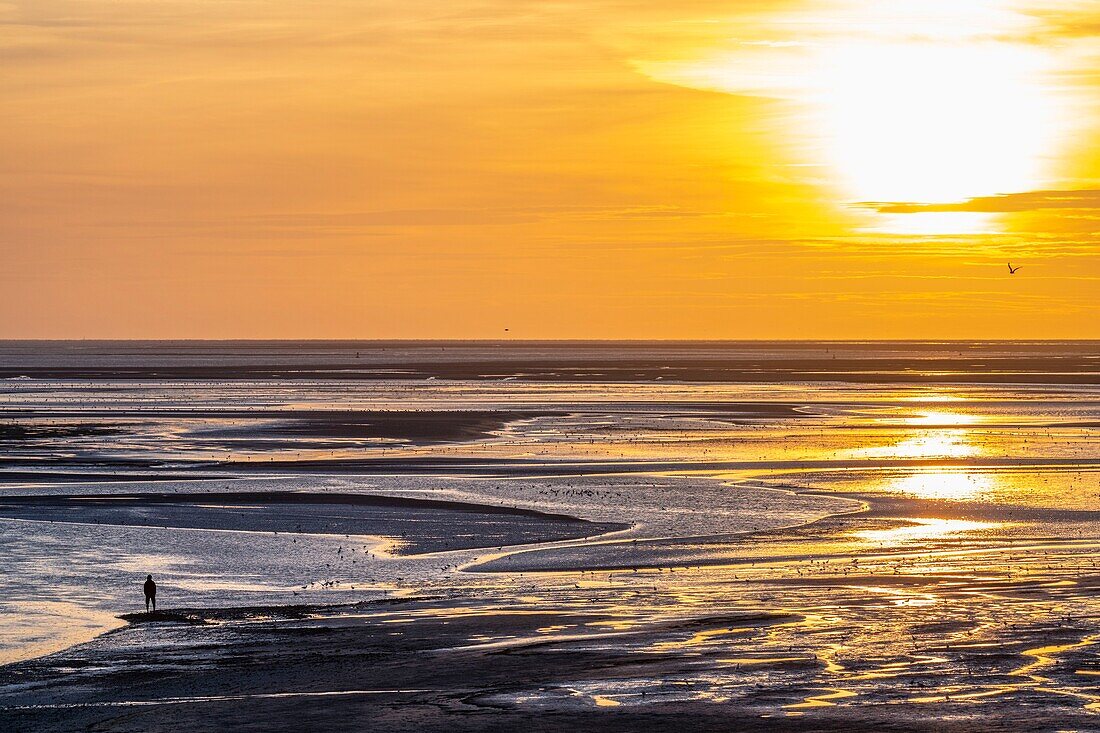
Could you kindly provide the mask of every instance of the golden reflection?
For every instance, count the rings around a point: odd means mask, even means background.
[[[1059,656],[1065,652],[1094,645],[1100,640],[1100,636],[1085,636],[1079,641],[1065,644],[1051,645],[1024,650],[1021,654],[1034,660],[1010,672],[1014,676],[1024,676],[1029,677],[1038,682],[1050,682],[1048,678],[1035,674],[1036,670],[1052,666],[1059,660]]]
[[[938,426],[949,425],[953,426],[960,425],[971,425],[979,421],[977,416],[969,414],[939,410],[923,411],[918,416],[907,418],[903,422],[912,425],[933,425]]]
[[[881,487],[885,491],[925,499],[958,500],[970,500],[992,494],[995,488],[995,478],[987,473],[975,473],[959,470],[928,470],[906,475],[887,482]]]
[[[959,395],[938,393],[928,393],[914,396],[904,396],[900,398],[903,401],[908,402],[931,403],[960,402],[967,402],[967,398]]]
[[[924,410],[914,416],[903,418],[901,423],[920,429],[894,443],[887,445],[875,445],[854,449],[852,455],[862,458],[962,458],[978,455],[981,450],[969,440],[969,433],[965,428],[979,422],[980,418],[975,415],[945,410]]]
[[[862,458],[960,458],[971,457],[979,454],[979,449],[969,441],[966,431],[955,429],[921,431],[896,443],[883,446],[871,446],[853,450],[852,455]]]
[[[981,531],[987,531],[1005,526],[1003,523],[931,518],[905,518],[906,525],[885,530],[863,530],[852,533],[861,539],[881,545],[896,546],[908,543],[942,539],[957,534]]]
[[[830,707],[836,705],[834,701],[857,696],[856,692],[850,690],[836,689],[830,689],[823,693],[806,697],[802,702],[784,706],[785,708],[794,710],[799,709],[825,707]]]
[[[703,646],[725,637],[738,634],[746,634],[756,629],[749,627],[747,628],[726,628],[706,630],[695,633],[689,639],[660,642],[654,645],[654,649],[660,651],[669,651],[680,649]]]

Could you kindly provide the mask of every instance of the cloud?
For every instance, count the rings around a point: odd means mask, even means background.
[[[884,214],[898,214],[948,212],[1009,213],[1051,209],[1100,210],[1100,189],[1083,189],[1079,190],[1041,190],[971,198],[963,202],[945,203],[896,202],[861,202],[856,205]]]
[[[1089,39],[1100,34],[1100,14],[1093,3],[1086,0],[1057,0],[1022,9],[1024,13],[1036,19],[1040,24],[1040,30],[1035,34],[1038,40],[1047,42],[1058,39]]]

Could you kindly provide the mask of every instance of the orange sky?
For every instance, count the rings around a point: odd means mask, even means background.
[[[564,0],[550,4],[504,0],[0,0],[0,251],[0,338],[502,337],[531,338],[1100,338],[1100,9],[1095,2],[984,0],[805,1],[783,0]],[[1007,260],[1024,267],[1010,277]]]

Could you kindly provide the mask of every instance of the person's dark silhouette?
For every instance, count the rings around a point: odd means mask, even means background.
[[[148,575],[143,587],[144,590],[146,609],[148,613],[151,605],[153,613],[156,611],[156,589],[157,587],[151,575]]]

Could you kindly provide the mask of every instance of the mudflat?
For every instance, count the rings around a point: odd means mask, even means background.
[[[1100,561],[1100,395],[1091,343],[989,344],[526,344],[192,344],[2,345],[0,360],[12,374],[0,387],[0,728],[69,731],[380,729],[385,730],[596,730],[963,731],[1100,729]],[[148,573],[159,582],[158,612],[145,614],[140,585]]]

